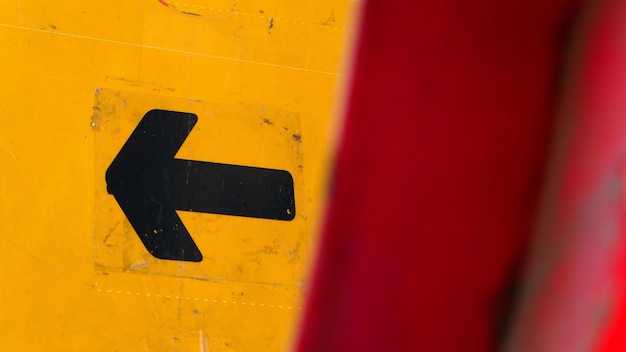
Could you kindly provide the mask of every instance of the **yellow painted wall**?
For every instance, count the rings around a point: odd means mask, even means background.
[[[288,347],[301,312],[316,228],[318,224],[329,152],[328,131],[339,81],[339,63],[356,1],[226,1],[188,0],[183,3],[163,0],[97,1],[8,0],[0,2],[0,268],[0,351],[279,351]],[[200,263],[159,260],[148,254],[112,196],[106,192],[105,171],[145,112],[155,108],[197,113],[198,122],[176,157],[181,158],[288,170],[294,176],[297,212],[295,220],[289,222],[187,212],[178,212],[205,257]]]

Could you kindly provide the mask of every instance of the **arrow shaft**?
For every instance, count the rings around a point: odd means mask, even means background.
[[[288,171],[226,164],[178,159],[174,159],[170,177],[173,181],[173,187],[169,189],[173,194],[169,198],[174,200],[175,209],[180,210],[269,219],[286,220],[292,220],[295,215],[295,203],[293,191],[293,179]]]

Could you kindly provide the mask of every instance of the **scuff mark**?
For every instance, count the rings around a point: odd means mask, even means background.
[[[267,245],[258,251],[260,253],[267,254],[271,254],[273,255],[278,254],[278,253],[277,249],[271,246],[267,246]]]
[[[17,52],[20,50],[14,45],[15,44],[11,41],[9,41],[9,43],[14,51]]]
[[[18,19],[21,26],[23,23],[22,13],[21,4],[21,0],[19,0],[17,1],[18,9]]]
[[[43,260],[37,256],[21,247],[11,241],[7,238],[3,236],[0,235],[0,239],[4,240],[4,241],[12,246],[24,254],[28,256],[47,267],[52,269],[58,273],[61,273],[61,270],[55,266],[54,266]]]
[[[101,110],[99,106],[94,106],[91,118],[91,126],[94,131],[99,131],[100,129],[101,116],[102,114]]]
[[[183,295],[184,289],[183,291],[184,281],[182,280],[180,280],[179,291],[180,296],[178,296],[176,297],[178,301],[177,308],[177,321],[181,322],[182,302],[181,300]]]
[[[142,258],[132,263],[131,262],[130,269],[133,270],[139,270],[146,269],[148,268],[150,263],[146,260]]]
[[[240,25],[238,28],[233,31],[233,36],[237,38],[240,38],[239,33],[244,27],[243,25]]]
[[[17,155],[8,147],[2,144],[3,145],[0,145],[4,151],[5,151],[12,157],[14,161],[17,161],[18,159]]]
[[[182,14],[194,16],[198,16],[199,17],[203,15],[197,13],[179,10],[175,7],[173,3],[171,3],[166,0],[158,0],[159,2],[160,3],[165,6],[181,13]]]
[[[202,329],[200,329],[199,334],[199,340],[200,352],[206,352],[208,346],[205,346],[205,343],[204,334]]]
[[[300,258],[300,243],[297,243],[294,249],[286,248],[285,248],[289,257],[288,263],[292,264],[299,260]]]
[[[330,26],[334,26],[336,22],[334,11],[331,11],[331,12],[328,18],[324,21],[320,23],[320,25],[330,27]]]
[[[301,142],[302,140],[302,138],[300,134],[292,134],[293,139],[298,142]]]

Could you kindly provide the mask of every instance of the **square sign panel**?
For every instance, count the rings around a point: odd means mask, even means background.
[[[0,104],[2,128],[0,132],[0,297],[5,304],[0,319],[2,351],[278,351],[288,349],[300,319],[317,228],[321,222],[325,187],[331,156],[330,132],[342,75],[339,69],[345,38],[353,35],[350,17],[359,9],[360,1],[321,0],[316,2],[195,0],[87,1],[0,1]]]
[[[297,113],[278,110],[271,107],[243,102],[230,104],[99,88],[95,92],[92,122],[96,137],[95,148],[95,263],[99,270],[185,277],[216,281],[235,281],[294,285],[299,284],[300,276],[283,269],[301,265],[300,247],[307,240],[305,221],[299,210],[304,210],[303,187],[302,140]]]

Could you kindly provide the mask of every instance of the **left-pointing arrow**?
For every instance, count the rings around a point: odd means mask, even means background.
[[[107,170],[106,177],[108,193],[113,195],[147,250],[156,258],[200,262],[203,256],[175,210],[201,212],[280,220],[292,220],[295,215],[295,205],[293,179],[289,171],[179,159],[173,158],[197,122],[197,116],[189,113],[161,110],[150,110],[142,119]]]

